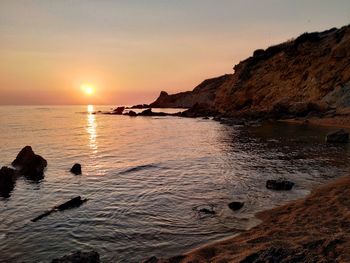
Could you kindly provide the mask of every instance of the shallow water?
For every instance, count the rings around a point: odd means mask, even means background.
[[[132,118],[124,116],[96,115],[86,113],[86,106],[35,106],[15,107],[0,107],[0,165],[9,165],[23,146],[31,145],[35,152],[46,158],[49,164],[43,181],[36,183],[20,178],[9,199],[0,198],[0,262],[46,262],[78,249],[94,249],[100,253],[103,262],[136,262],[153,255],[175,255],[202,244],[235,234],[256,224],[254,213],[306,195],[310,189],[332,178],[348,172],[350,145],[328,145],[324,143],[324,135],[331,129],[314,127],[279,124],[248,128],[222,125],[211,120],[170,117],[140,117]],[[78,208],[55,213],[35,223],[29,221],[42,212],[77,195],[88,198],[88,202]],[[297,185],[291,192],[276,192],[265,189],[266,179],[282,177],[292,180]],[[227,206],[228,202],[237,200],[244,201],[245,205],[239,212],[232,212]],[[76,162],[82,163],[83,175],[75,176],[69,173],[69,168]],[[201,207],[214,207],[216,215],[204,215],[197,212]],[[90,110],[105,110],[111,107],[101,106]]]

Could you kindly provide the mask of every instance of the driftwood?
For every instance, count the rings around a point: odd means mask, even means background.
[[[45,217],[46,217],[52,213],[58,211],[62,211],[73,208],[81,206],[83,203],[87,201],[87,199],[83,199],[79,196],[76,197],[64,203],[54,207],[52,209],[48,210],[30,221],[35,222]]]

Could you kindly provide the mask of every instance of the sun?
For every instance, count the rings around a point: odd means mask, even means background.
[[[93,93],[94,95],[95,90],[93,86],[90,84],[82,84],[81,87],[81,89],[86,95],[91,96]]]

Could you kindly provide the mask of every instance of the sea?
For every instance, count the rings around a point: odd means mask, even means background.
[[[0,166],[9,166],[21,149],[27,145],[49,162],[43,180],[31,181],[22,177],[17,180],[15,188],[7,198],[0,197],[0,262],[48,262],[76,250],[95,250],[101,255],[101,262],[139,262],[152,256],[161,257],[171,257],[208,243],[235,235],[258,224],[257,213],[305,196],[314,188],[326,182],[349,172],[350,144],[327,144],[324,139],[326,134],[335,128],[279,123],[256,124],[251,126],[225,125],[211,119],[171,117],[134,117],[114,115],[92,114],[96,111],[109,111],[113,106],[80,105],[76,106],[0,106]],[[76,196],[89,199],[82,206],[64,211],[56,212],[36,222],[30,222],[33,218],[53,207]],[[291,191],[273,191],[265,188],[266,180],[281,178],[292,181],[296,184]],[[70,169],[74,163],[82,164],[82,175],[71,175]],[[233,212],[227,205],[233,201],[245,202],[243,208]],[[153,109],[157,111],[175,112],[179,109]],[[215,215],[203,213],[203,208],[215,211]]]

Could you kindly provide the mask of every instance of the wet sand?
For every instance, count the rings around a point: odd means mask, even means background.
[[[237,236],[201,247],[187,253],[161,262],[270,262],[269,259],[274,258],[275,262],[350,262],[350,176],[345,176],[337,179],[315,190],[306,198],[292,202],[277,208],[259,213],[257,217],[262,220],[261,224]]]

